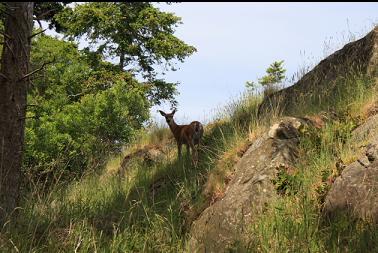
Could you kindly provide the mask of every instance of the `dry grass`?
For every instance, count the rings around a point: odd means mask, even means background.
[[[223,152],[219,157],[215,165],[214,169],[209,173],[208,178],[204,186],[203,195],[210,200],[210,205],[219,199],[222,198],[226,189],[227,185],[233,177],[235,166],[236,164],[247,150],[251,143],[248,139],[244,139],[240,138],[233,143],[230,148]]]

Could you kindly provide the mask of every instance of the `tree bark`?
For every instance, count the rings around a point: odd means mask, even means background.
[[[120,54],[120,58],[119,67],[121,71],[123,71],[124,65],[125,55],[122,51]]]
[[[18,204],[20,187],[22,159],[24,139],[24,130],[26,111],[27,88],[29,83],[29,77],[25,78],[29,71],[29,66],[31,43],[30,38],[33,26],[33,2],[6,2],[5,4],[7,11],[5,23],[4,42],[1,61],[0,78],[0,224],[4,224],[9,216],[13,213]]]

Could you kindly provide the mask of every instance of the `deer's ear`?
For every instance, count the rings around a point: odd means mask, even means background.
[[[171,115],[172,113],[172,115],[176,113],[177,109],[176,108],[172,111]]]
[[[159,111],[161,115],[165,117],[166,115],[163,111],[159,110],[157,111]]]

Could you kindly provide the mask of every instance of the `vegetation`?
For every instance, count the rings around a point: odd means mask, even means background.
[[[156,127],[153,132],[140,135],[125,153],[110,159],[104,170],[91,173],[68,185],[60,181],[52,185],[52,190],[45,192],[32,188],[30,193],[25,196],[19,218],[10,222],[0,231],[4,239],[3,250],[16,248],[20,251],[52,252],[65,250],[70,251],[77,249],[82,252],[91,251],[110,251],[133,252],[147,251],[176,252],[185,250],[185,240],[190,223],[220,192],[228,180],[218,175],[227,170],[231,173],[233,162],[240,157],[247,146],[250,125],[240,125],[244,118],[254,118],[260,99],[246,96],[242,99],[234,102],[219,115],[221,119],[212,126],[207,126],[203,149],[199,158],[201,162],[197,168],[193,168],[185,152],[183,162],[176,161],[176,146],[168,133]],[[124,156],[140,145],[139,140],[144,140],[146,144],[155,145],[164,142],[167,146],[161,160],[148,164],[142,159],[136,158],[129,164],[125,176],[120,178],[117,172]],[[214,175],[205,194],[201,194],[209,172]],[[211,170],[217,165],[217,170]],[[215,183],[218,187],[211,187]],[[227,162],[222,164],[221,159]]]
[[[98,47],[79,50],[75,42],[57,39],[41,34],[32,39],[31,62],[33,70],[45,65],[42,72],[37,73],[28,89],[23,170],[24,179],[21,204],[17,214],[0,227],[0,252],[185,252],[190,225],[204,209],[222,197],[233,174],[234,166],[251,144],[281,116],[273,112],[264,119],[259,119],[257,114],[263,95],[247,92],[221,110],[214,121],[205,126],[205,134],[199,157],[199,167],[193,167],[185,153],[182,161],[177,161],[176,146],[168,128],[154,125],[143,127],[149,118],[149,109],[164,100],[171,101],[174,106],[175,85],[156,78],[155,65],[164,63],[173,68],[173,60],[183,60],[196,50],[173,36],[173,27],[181,20],[171,14],[162,12],[148,3],[85,3],[72,9],[60,3],[56,14],[44,18],[54,23],[55,28],[73,39],[84,35],[93,43],[103,43]],[[282,173],[273,181],[280,196],[249,228],[250,244],[235,246],[235,251],[268,252],[362,252],[377,251],[377,231],[375,226],[341,216],[331,224],[322,218],[321,212],[324,196],[329,187],[327,179],[339,175],[334,163],[340,158],[347,163],[353,161],[361,143],[350,142],[351,131],[365,120],[367,106],[377,104],[376,85],[370,78],[353,73],[340,77],[329,89],[299,103],[297,108],[291,108],[289,115],[301,116],[332,112],[337,116],[320,130],[308,129],[301,135],[300,156],[295,174]],[[259,80],[260,84],[269,87],[282,81],[284,77],[283,60],[272,64],[267,70],[267,75]],[[104,61],[108,56],[120,58],[117,65]],[[53,7],[40,6],[38,12]],[[136,78],[139,73],[144,77],[143,81]]]
[[[33,81],[33,86],[29,89],[28,101],[29,105],[27,113],[29,119],[26,126],[26,149],[24,161],[26,172],[34,178],[38,178],[42,175],[49,176],[59,176],[63,173],[69,177],[81,174],[85,168],[94,166],[106,157],[108,153],[116,152],[123,145],[131,140],[136,132],[149,117],[149,109],[152,104],[148,99],[148,88],[140,84],[131,74],[119,71],[114,65],[103,61],[98,61],[94,67],[91,61],[91,53],[79,51],[74,43],[62,41],[48,36],[41,36],[33,42],[32,59],[32,65],[40,66],[44,60],[53,61],[45,69],[42,77]]]
[[[7,224],[7,215],[11,214],[18,203],[21,181],[21,165],[24,178],[22,186],[26,191],[35,183],[45,189],[59,180],[72,180],[89,170],[102,167],[107,157],[128,143],[149,119],[149,108],[166,100],[175,106],[176,83],[169,83],[156,78],[157,73],[153,67],[164,64],[174,70],[175,61],[182,61],[195,52],[195,48],[186,44],[174,35],[174,29],[180,21],[179,17],[161,11],[150,3],[143,2],[127,3],[85,3],[72,8],[64,3],[51,3],[24,4],[2,3],[0,7],[1,26],[6,30],[2,34],[2,57],[1,94],[0,137],[3,141],[2,147],[8,152],[1,152],[2,171],[0,198],[1,200],[0,225]],[[98,49],[88,48],[79,51],[75,43],[43,35],[43,30],[38,30],[33,33],[33,18],[41,25],[41,20],[49,21],[49,27],[63,33],[72,40],[85,34],[92,44],[105,40]],[[121,58],[118,66],[104,60],[108,56]],[[136,74],[143,74],[138,80]]]
[[[283,174],[278,178],[276,184],[277,190],[284,194],[268,208],[269,211],[261,216],[256,223],[251,226],[251,241],[249,247],[260,252],[370,252],[378,250],[376,242],[378,236],[376,227],[362,221],[353,220],[349,217],[342,215],[335,220],[331,222],[322,217],[321,210],[325,195],[329,188],[329,180],[340,174],[336,167],[336,162],[340,159],[348,164],[356,160],[362,143],[351,142],[351,132],[355,127],[363,122],[367,107],[363,105],[374,106],[377,102],[378,97],[370,92],[377,89],[376,84],[371,80],[351,75],[339,83],[340,89],[331,96],[323,100],[321,105],[328,108],[338,115],[336,119],[327,123],[321,130],[309,129],[303,135],[300,145],[300,160],[296,166],[298,171],[293,175]],[[305,113],[319,111],[323,108],[309,103]]]
[[[120,251],[124,252],[147,251],[172,252],[184,251],[190,223],[195,219],[204,208],[221,197],[233,173],[232,167],[249,145],[270,123],[256,121],[257,107],[262,98],[247,95],[231,103],[219,113],[218,120],[206,126],[204,145],[200,154],[200,163],[198,168],[192,168],[189,157],[181,163],[176,160],[176,148],[169,132],[157,127],[150,133],[141,133],[123,154],[110,159],[104,170],[89,174],[67,186],[57,183],[51,191],[43,193],[34,188],[25,198],[19,219],[13,221],[1,230],[4,249],[30,250],[39,252],[52,251]],[[347,223],[343,217],[336,223],[324,224],[320,215],[321,199],[327,187],[326,179],[336,171],[334,165],[337,158],[341,157],[343,161],[352,161],[359,143],[349,143],[350,132],[361,119],[363,104],[373,104],[376,99],[369,79],[349,79],[345,87],[355,87],[359,91],[358,96],[350,96],[352,89],[343,89],[324,103],[342,115],[337,121],[331,122],[320,131],[305,131],[301,144],[301,158],[297,165],[298,173],[289,177],[282,175],[278,178],[277,187],[281,186],[282,198],[271,204],[270,211],[263,215],[256,224],[251,225],[251,243],[246,246],[251,251],[265,252],[304,251],[309,248],[311,252],[337,252],[342,249],[361,252],[375,244],[376,236],[374,228],[360,223]],[[119,177],[118,170],[124,156],[139,147],[149,145],[158,145],[163,142],[167,145],[160,160],[150,163],[136,157],[129,165],[124,177]]]
[[[267,74],[259,79],[258,82],[263,88],[264,86],[264,95],[267,96],[273,93],[279,89],[280,88],[276,86],[279,84],[284,80],[285,76],[284,74],[287,70],[282,67],[284,61],[283,60],[279,61],[276,61],[271,64],[266,70]],[[251,90],[253,92],[257,91],[257,87],[258,88],[256,83],[252,81],[247,81],[246,84],[247,89]]]
[[[152,68],[164,62],[168,66],[174,66],[174,59],[182,61],[196,50],[173,35],[174,29],[181,19],[170,13],[161,12],[150,3],[101,3],[86,3],[77,6],[73,9],[61,3],[36,4],[37,17],[44,11],[54,10],[55,15],[43,16],[45,20],[51,21],[51,25],[71,39],[85,37],[91,41],[92,45],[104,39],[106,41],[97,48],[89,47],[79,51],[76,43],[42,35],[36,36],[32,46],[31,65],[35,69],[46,64],[42,72],[33,77],[33,84],[28,91],[28,102],[26,128],[26,147],[24,159],[24,170],[28,181],[49,182],[46,186],[54,184],[54,180],[72,179],[83,174],[85,170],[103,166],[106,159],[110,155],[118,152],[134,138],[149,118],[149,110],[152,106],[168,101],[175,106],[176,83],[169,83],[155,77],[157,73]],[[105,61],[106,57],[117,57],[124,59],[117,65]],[[144,73],[145,81],[136,78],[137,73]],[[136,71],[124,67],[137,67]]]
[[[115,56],[119,57],[119,65],[120,69],[127,67],[129,72],[141,72],[148,78],[152,79],[157,75],[153,65],[165,63],[167,67],[173,67],[171,60],[176,59],[182,61],[194,52],[195,48],[186,44],[182,41],[173,35],[174,28],[180,22],[180,18],[170,13],[162,12],[151,3],[145,2],[136,3],[120,2],[98,2],[78,5],[74,9],[66,8],[64,12],[60,13],[57,18],[60,23],[67,29],[66,34],[71,37],[76,38],[85,35],[91,44],[99,44],[96,52],[103,55],[107,55],[111,57]]]

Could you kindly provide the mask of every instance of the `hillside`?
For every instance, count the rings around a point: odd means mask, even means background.
[[[0,229],[0,251],[5,252],[221,252],[378,252],[378,231],[375,224],[378,218],[377,192],[378,188],[377,160],[378,104],[378,26],[367,35],[357,41],[348,44],[322,61],[294,85],[265,98],[247,93],[224,109],[217,120],[205,126],[205,134],[199,157],[199,167],[193,167],[187,155],[182,162],[177,160],[176,145],[168,128],[157,128],[141,133],[121,154],[109,160],[103,170],[90,172],[71,184],[58,183],[49,192],[41,192],[37,188],[24,198],[18,216]]]

